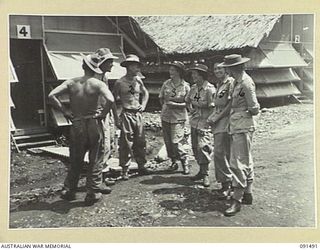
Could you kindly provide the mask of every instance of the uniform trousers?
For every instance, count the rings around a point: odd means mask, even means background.
[[[162,124],[163,136],[168,156],[173,162],[177,160],[184,160],[187,156],[187,154],[183,147],[181,142],[184,138],[184,133],[185,123],[170,123],[163,121],[162,120]]]
[[[243,133],[237,133],[231,135],[231,145],[230,164],[230,168],[233,174],[233,186],[237,188],[246,189],[248,184],[252,184],[254,176],[253,164],[253,160],[251,152],[251,148],[252,142],[253,132],[245,132]]]
[[[143,167],[146,162],[146,143],[143,122],[142,116],[141,112],[134,112],[123,110],[120,117],[121,121],[121,130],[119,144],[119,165],[124,168],[129,167],[131,162],[132,157],[135,159],[139,167]]]
[[[230,169],[229,158],[230,160],[230,135],[226,132],[220,132],[222,133],[218,133],[214,134],[214,146],[215,144],[214,153],[214,160],[215,174],[217,182],[222,183],[231,182],[232,180],[232,173]]]
[[[198,129],[193,127],[191,127],[191,137],[192,149],[196,160],[200,167],[200,173],[203,175],[209,175],[209,164],[211,160],[211,156],[210,156],[212,152],[211,140],[210,139],[209,130],[202,129]]]
[[[84,157],[86,152],[89,151],[89,162],[87,172],[86,186],[88,194],[89,193],[99,192],[102,179],[101,172],[103,163],[104,153],[104,136],[101,119],[86,118],[84,119],[74,120],[70,130],[70,146],[69,146],[71,166],[68,170],[64,185],[66,189],[75,192],[77,187],[81,171],[84,165]]]

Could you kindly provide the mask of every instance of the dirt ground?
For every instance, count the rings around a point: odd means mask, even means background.
[[[71,203],[60,199],[58,193],[62,186],[68,161],[46,155],[32,155],[26,152],[19,154],[12,152],[10,184],[10,228],[45,228],[68,227],[107,227],[174,226],[247,227],[315,227],[315,197],[313,139],[313,104],[293,104],[286,106],[263,109],[260,117],[254,139],[253,153],[255,164],[255,176],[254,199],[253,205],[243,205],[240,213],[233,217],[228,218],[223,216],[223,212],[228,205],[228,201],[217,200],[212,191],[220,187],[214,179],[214,166],[211,166],[211,188],[204,188],[201,184],[192,182],[187,176],[183,176],[180,172],[172,173],[165,170],[170,162],[164,162],[156,166],[154,174],[146,176],[134,176],[128,181],[117,181],[116,185],[112,186],[112,193],[103,197],[102,201],[90,207],[84,206],[85,189],[81,187],[76,200]],[[159,112],[145,113],[148,143],[147,150],[149,160],[153,159],[162,143]],[[199,171],[196,163],[192,161],[192,175]],[[80,186],[84,186],[84,180],[80,180]]]

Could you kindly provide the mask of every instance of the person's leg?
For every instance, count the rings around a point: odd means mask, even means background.
[[[176,170],[178,166],[176,162],[176,159],[173,152],[173,147],[171,133],[172,135],[172,127],[170,123],[163,121],[162,122],[162,126],[164,142],[166,147],[166,150],[168,158],[170,158],[172,162],[172,165],[169,167],[173,170]]]
[[[240,133],[238,134],[233,134],[231,138],[231,145],[230,164],[230,168],[233,174],[233,179],[234,193],[232,197],[232,203],[230,207],[225,212],[225,216],[232,216],[239,212],[241,207],[240,204],[242,200],[245,190],[247,186],[247,182],[248,178],[253,179],[253,168],[251,152],[251,137],[250,133]]]
[[[196,128],[191,127],[191,139],[192,149],[195,159],[197,162],[198,164],[199,156],[198,137],[198,133]],[[194,176],[190,178],[193,180],[201,180],[203,177],[201,170],[201,167],[200,166],[198,173]]]
[[[103,163],[105,155],[103,144],[104,144],[104,135],[102,121],[95,119],[87,120],[87,126],[89,138],[89,164],[87,174],[87,191],[89,199],[94,196],[100,196],[99,192],[110,193],[111,191],[109,187],[102,188],[102,173]],[[96,197],[93,201],[98,199],[100,197]]]
[[[185,128],[184,123],[178,123],[176,124],[172,124],[171,134],[172,140],[172,149],[175,156],[175,159],[179,159],[181,161],[183,169],[183,173],[185,174],[189,174],[189,167],[188,158],[187,154],[182,145],[182,141],[184,138]]]
[[[242,202],[242,204],[246,204],[251,205],[253,201],[252,191],[253,187],[254,173],[253,158],[251,153],[251,149],[253,133],[251,132],[250,132],[246,134],[246,143],[248,150],[248,163],[246,171],[247,180],[247,184],[245,188],[243,197]]]
[[[121,130],[119,144],[119,164],[122,168],[123,173],[122,174],[123,179],[126,180],[128,179],[128,175],[129,167],[131,163],[132,151],[133,140],[133,136],[132,119],[131,114],[129,114],[125,112],[124,111],[121,115]]]
[[[134,136],[132,148],[133,152],[133,155],[138,165],[139,171],[140,174],[144,174],[146,173],[145,169],[146,159],[146,142],[142,115],[140,112],[135,114],[134,131]]]
[[[111,153],[111,141],[110,124],[110,116],[108,113],[104,121],[103,122],[104,141],[104,156],[103,163],[104,167],[107,167],[108,165],[108,161],[110,157]]]
[[[70,129],[70,143],[69,147],[70,161],[70,166],[66,178],[64,182],[64,189],[61,197],[65,199],[71,199],[75,198],[75,194],[79,180],[80,174],[82,169],[84,165],[84,156],[86,152],[87,136],[86,132],[83,125],[84,125],[82,121],[75,121],[72,125]]]
[[[247,147],[247,144],[246,133],[237,133],[239,134],[234,134],[232,135],[230,160],[230,169],[233,174],[233,186],[244,190],[247,184],[247,178],[246,174],[249,162],[249,151]]]
[[[210,186],[209,175],[209,166],[211,159],[212,148],[210,138],[209,131],[205,130],[198,130],[198,146],[199,150],[198,163],[200,166],[200,170],[202,174],[203,178],[203,185],[206,187]]]
[[[228,189],[230,187],[232,180],[232,175],[228,159],[228,155],[230,151],[229,135],[226,133],[218,133],[214,135],[215,150],[214,148],[214,159],[215,175],[217,182],[221,183],[223,189],[226,188]]]

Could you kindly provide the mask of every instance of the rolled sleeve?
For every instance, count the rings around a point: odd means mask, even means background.
[[[214,96],[216,92],[216,89],[213,87],[212,87],[208,89],[207,104],[208,107],[213,107],[215,106],[214,101]]]

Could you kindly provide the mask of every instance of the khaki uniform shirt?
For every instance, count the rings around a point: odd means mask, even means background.
[[[185,101],[186,96],[188,95],[190,90],[189,83],[183,80],[182,79],[181,83],[177,86],[176,87],[170,78],[169,80],[165,81],[160,91],[159,98],[163,99],[163,103],[161,115],[161,119],[166,122],[171,123],[182,123],[186,121],[187,117],[187,109],[185,108],[181,108],[173,107],[166,104],[170,101],[171,101],[179,103],[184,103]]]
[[[219,82],[217,86],[217,90],[214,99],[215,110],[214,115],[217,115],[223,111],[231,100],[232,90],[232,86],[234,83],[234,79],[231,77],[227,77],[223,82]],[[213,131],[214,134],[228,132],[229,124],[229,114],[225,114],[227,115],[225,116],[220,119],[214,124]]]
[[[230,115],[230,121],[229,132],[230,134],[241,133],[252,131],[256,130],[255,129],[254,121],[252,115],[258,115],[260,106],[257,100],[255,90],[255,85],[252,79],[249,75],[244,72],[244,73],[241,79],[237,79],[235,83],[232,95],[232,101]]]
[[[198,129],[209,129],[210,127],[207,121],[208,117],[212,113],[214,105],[213,100],[215,92],[215,87],[206,80],[200,88],[195,83],[191,88],[189,93],[186,98],[187,103],[191,104],[190,118],[190,123],[191,127]]]
[[[123,78],[118,79],[115,83],[114,90],[115,96],[119,96],[123,108],[128,109],[138,109],[140,106],[140,95],[142,92],[143,83],[140,77],[137,76],[132,79],[134,80],[128,80],[126,76],[121,77]]]

